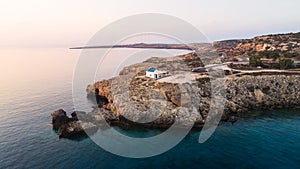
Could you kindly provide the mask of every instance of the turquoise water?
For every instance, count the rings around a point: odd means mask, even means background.
[[[25,67],[19,67],[18,72],[5,78],[6,71],[1,71],[0,100],[0,168],[107,168],[111,169],[118,168],[221,168],[300,168],[300,110],[280,110],[264,112],[254,112],[244,116],[246,117],[233,124],[229,123],[222,123],[208,141],[202,144],[198,144],[199,131],[193,131],[179,144],[169,151],[157,156],[143,159],[133,159],[116,156],[102,149],[89,138],[84,137],[71,140],[67,139],[59,139],[49,124],[51,120],[50,113],[59,108],[63,108],[69,113],[73,111],[72,98],[72,71],[63,71],[66,73],[57,73],[56,71],[72,68],[77,57],[66,59],[62,65],[59,54],[45,59],[49,59],[54,63],[48,68],[54,71],[45,71],[37,76],[33,76],[34,71],[27,75],[30,66],[26,67],[26,61],[20,63]],[[121,131],[128,135],[148,137],[159,132],[158,130]],[[0,63],[10,64],[10,60]],[[43,66],[37,70],[43,71]],[[66,55],[64,50],[61,55]]]

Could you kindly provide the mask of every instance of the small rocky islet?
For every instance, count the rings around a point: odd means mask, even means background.
[[[180,119],[180,126],[184,127],[188,124],[193,124],[193,128],[202,128],[210,113],[213,117],[216,112],[210,111],[212,107],[219,104],[218,99],[222,101],[221,106],[223,107],[221,121],[230,122],[235,122],[239,117],[243,113],[254,110],[265,110],[287,108],[295,109],[300,107],[300,73],[299,69],[284,70],[275,70],[259,69],[250,71],[246,70],[237,70],[236,66],[228,65],[226,69],[213,70],[206,72],[192,72],[191,69],[203,66],[202,58],[210,58],[209,54],[203,53],[194,52],[184,55],[165,58],[158,58],[154,57],[142,62],[124,68],[117,76],[110,79],[100,81],[87,86],[86,92],[88,97],[95,99],[95,89],[99,89],[99,95],[108,100],[106,104],[101,106],[88,113],[79,111],[73,112],[69,118],[66,113],[62,108],[51,113],[53,127],[57,132],[60,137],[70,137],[75,135],[95,133],[99,128],[104,128],[114,125],[127,129],[134,127],[159,128],[169,128],[176,120]],[[167,71],[172,76],[156,80],[145,76],[146,71],[150,68]],[[208,46],[200,45],[199,49],[205,48],[208,53],[213,51],[217,52],[224,43],[214,44],[217,48],[212,49]],[[210,64],[219,63],[218,58],[209,60]],[[239,45],[234,42],[235,47],[244,45]],[[273,36],[269,36],[274,39],[278,39]],[[260,43],[263,41],[255,39]],[[263,37],[269,41],[270,43],[270,39]],[[225,48],[222,52],[227,52]],[[227,57],[232,59],[232,55]],[[246,43],[242,40],[240,43]],[[194,48],[198,47],[194,44]],[[235,54],[238,52],[230,52]],[[293,48],[293,51],[298,51]],[[270,47],[268,49],[274,49]]]

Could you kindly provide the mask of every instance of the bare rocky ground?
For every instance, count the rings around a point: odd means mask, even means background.
[[[70,119],[63,110],[59,110],[52,113],[54,127],[58,132],[61,137],[67,137],[84,132],[92,133],[100,128],[107,127],[107,125],[116,125],[122,128],[140,127],[155,128],[168,128],[176,121],[180,121],[180,126],[183,127],[187,124],[193,123],[195,128],[201,128],[209,116],[215,116],[217,112],[222,114],[222,121],[233,122],[237,120],[240,114],[252,110],[256,110],[286,108],[296,108],[300,106],[300,73],[297,71],[270,71],[266,70],[256,71],[244,71],[236,70],[224,71],[222,67],[208,72],[192,73],[191,68],[203,66],[201,58],[210,57],[200,54],[192,53],[185,55],[166,58],[151,58],[146,61],[126,67],[121,71],[119,76],[97,82],[88,86],[86,90],[88,95],[94,98],[94,92],[97,87],[100,91],[98,94],[108,99],[108,104],[104,106],[106,108],[97,108],[93,111],[88,113],[84,112],[74,112]],[[165,79],[155,80],[145,76],[145,71],[150,67],[160,70],[164,70],[170,72],[171,76]],[[220,105],[222,108],[220,112],[210,111],[214,106]],[[218,60],[208,59],[205,63],[214,63]],[[224,101],[221,104],[215,101],[217,97]]]
[[[191,124],[196,128],[202,128],[204,123],[221,114],[221,121],[235,122],[241,114],[253,110],[258,110],[288,108],[300,108],[300,69],[288,70],[276,70],[251,67],[246,63],[236,63],[209,68],[207,72],[191,72],[193,68],[217,64],[224,62],[238,60],[242,58],[248,58],[252,55],[258,55],[264,59],[271,59],[278,62],[280,58],[288,58],[295,61],[300,60],[300,33],[292,33],[288,34],[266,35],[249,39],[220,41],[209,44],[171,45],[163,45],[159,44],[159,48],[176,48],[192,50],[190,54],[165,58],[153,57],[143,62],[126,67],[120,72],[119,76],[97,82],[88,86],[86,90],[88,96],[95,100],[94,92],[96,88],[100,90],[99,95],[108,100],[107,104],[100,108],[96,108],[91,112],[73,112],[69,118],[63,109],[55,111],[51,114],[53,127],[61,137],[69,137],[81,134],[92,134],[100,128],[104,129],[114,125],[124,128],[140,127],[155,128],[167,128],[178,122],[179,127],[186,127]],[[145,77],[145,71],[150,68],[169,72],[171,76],[156,80]],[[158,45],[134,44],[137,48],[154,47]]]

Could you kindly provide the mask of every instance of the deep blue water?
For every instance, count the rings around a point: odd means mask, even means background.
[[[208,141],[202,144],[198,144],[199,131],[193,131],[179,144],[169,151],[157,156],[141,159],[135,159],[120,157],[105,151],[96,144],[90,138],[79,138],[71,140],[67,139],[59,139],[49,124],[51,120],[50,113],[59,108],[64,108],[69,114],[73,111],[72,98],[72,72],[62,74],[58,74],[54,72],[42,75],[36,78],[32,77],[26,80],[26,76],[22,74],[20,69],[20,74],[25,77],[23,80],[18,78],[11,80],[1,81],[0,90],[0,168],[119,168],[221,168],[300,168],[300,110],[281,110],[261,112],[253,112],[246,118],[240,120],[234,124],[228,123],[222,123]],[[150,130],[134,131],[124,131],[127,135],[142,136],[149,136],[159,132],[156,130]],[[55,69],[61,69],[64,65],[58,65]]]

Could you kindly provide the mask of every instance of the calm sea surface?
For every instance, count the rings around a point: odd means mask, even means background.
[[[102,149],[89,138],[67,139],[59,139],[49,124],[51,120],[50,113],[54,110],[62,108],[70,114],[74,109],[72,98],[72,80],[73,70],[80,52],[66,49],[0,49],[0,168],[107,168],[111,169],[118,168],[218,168],[300,168],[300,110],[280,110],[265,112],[254,112],[243,119],[233,124],[229,123],[222,123],[208,141],[202,144],[198,144],[199,131],[193,131],[178,145],[166,153],[153,157],[142,159],[133,159],[116,156]],[[147,137],[159,132],[155,130],[144,130],[140,131],[124,131],[127,135]],[[86,100],[87,108],[93,105]],[[178,55],[183,51],[177,51]]]

